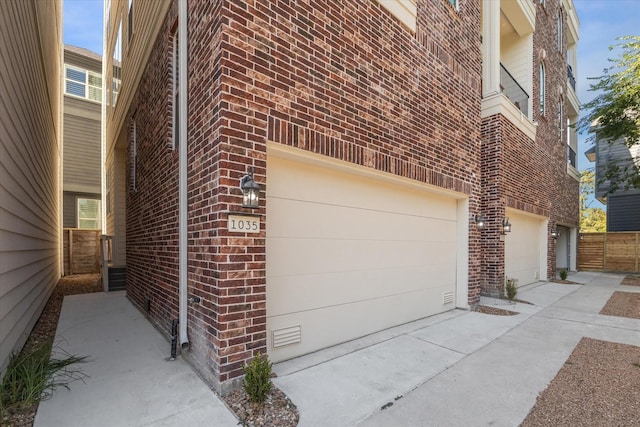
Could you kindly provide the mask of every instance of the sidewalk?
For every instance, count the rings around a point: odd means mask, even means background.
[[[41,402],[34,423],[34,427],[113,426],[237,426],[237,419],[184,361],[179,357],[174,361],[168,361],[170,346],[166,340],[126,298],[123,290],[117,292],[85,294],[65,297],[56,334],[56,342],[70,354],[89,355],[89,362],[82,364],[81,368],[88,376],[84,382],[77,381],[70,384],[70,390],[58,388],[52,398]]]
[[[640,292],[638,287],[618,286],[624,276],[598,273],[577,273],[568,278],[583,285],[540,283],[522,288],[517,297],[534,304],[513,304],[493,298],[483,299],[482,304],[519,312],[514,316],[499,316],[456,310],[384,331],[312,354],[274,365],[275,384],[286,393],[297,406],[301,416],[299,426],[518,426],[535,403],[537,396],[555,376],[582,336],[640,346],[640,320],[598,315],[613,291]],[[92,357],[82,368],[90,376],[85,382],[72,382],[70,391],[58,388],[52,399],[41,403],[36,418],[35,427],[64,426],[155,426],[198,425],[237,426],[237,419],[182,359],[168,362],[169,344],[131,304],[121,291],[105,294],[84,294],[65,298],[56,338],[68,352]]]

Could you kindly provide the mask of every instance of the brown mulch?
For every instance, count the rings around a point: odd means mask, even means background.
[[[564,365],[549,385],[538,397],[535,405],[520,427],[565,426],[569,427],[596,426],[630,426],[639,424],[640,402],[640,347],[586,338],[582,338]]]
[[[99,292],[103,290],[100,274],[82,274],[62,277],[58,282],[43,311],[21,351],[22,352],[28,352],[37,347],[42,343],[54,339],[64,296],[88,293]],[[0,420],[0,426],[7,427],[32,427],[38,406],[37,404],[27,408],[22,408],[18,411],[5,414],[8,418]]]
[[[503,309],[482,305],[478,305],[475,309],[474,311],[485,314],[495,315],[502,316],[507,316],[516,315],[519,313],[509,310]]]
[[[605,315],[631,318],[636,319],[640,319],[640,293],[615,291],[600,312],[600,314]]]
[[[550,281],[554,283],[567,284],[582,285],[582,283],[580,283],[568,280],[557,279],[553,279]]]
[[[621,285],[636,286],[640,286],[640,275],[629,275],[625,277],[625,278],[621,283]]]

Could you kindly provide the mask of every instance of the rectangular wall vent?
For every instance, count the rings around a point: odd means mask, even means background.
[[[447,292],[443,293],[443,305],[449,304],[454,302],[454,292],[450,291],[451,292]]]
[[[293,326],[272,331],[272,344],[273,348],[276,348],[301,342],[301,327],[302,326],[298,325]]]

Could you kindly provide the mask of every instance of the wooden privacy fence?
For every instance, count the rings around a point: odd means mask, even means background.
[[[99,245],[101,230],[87,229],[66,228],[63,230],[64,246],[64,275],[78,274],[97,273],[100,271],[99,266]]]
[[[608,233],[585,233],[581,234],[578,246],[578,269],[588,271],[634,272],[640,272],[640,232],[610,232]]]

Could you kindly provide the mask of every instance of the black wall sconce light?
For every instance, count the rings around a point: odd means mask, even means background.
[[[554,228],[551,229],[551,237],[555,239],[559,237],[560,235],[560,231],[556,230],[558,229],[554,227]]]
[[[486,223],[486,218],[481,214],[477,215],[475,215],[475,220],[476,228],[479,229],[479,230],[484,228]]]
[[[511,224],[508,217],[505,217],[502,222],[502,228],[503,234],[505,234],[511,232]]]
[[[254,181],[253,176],[253,170],[250,170],[248,174],[242,177],[240,181],[240,188],[243,194],[242,207],[250,208],[255,209],[259,207],[259,200],[260,186]]]

